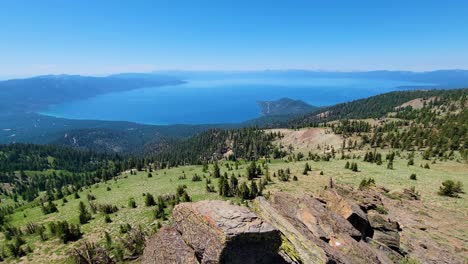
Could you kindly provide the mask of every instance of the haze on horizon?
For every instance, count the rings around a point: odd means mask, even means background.
[[[3,1],[0,5],[0,33],[3,39],[0,43],[0,79],[49,74],[63,74],[102,75],[123,72],[144,72],[162,70],[251,70],[284,69],[334,70],[344,71],[397,70],[427,71],[441,69],[468,69],[468,16],[468,2],[460,0],[436,1],[332,1],[264,1],[188,1],[60,1],[56,0],[34,1]]]

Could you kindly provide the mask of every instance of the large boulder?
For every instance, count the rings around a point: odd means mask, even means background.
[[[297,263],[309,263],[313,264],[318,263],[328,263],[330,260],[325,251],[317,244],[326,245],[326,243],[318,238],[304,234],[301,227],[290,221],[289,217],[284,216],[263,197],[258,197],[254,202],[254,208],[259,215],[264,219],[270,222],[280,230],[284,237],[283,245],[282,245],[280,254],[287,256],[290,260],[290,262]]]
[[[186,245],[182,238],[175,228],[171,227],[164,227],[159,230],[159,232],[148,241],[146,245],[142,260],[142,264],[164,264],[168,263],[177,264],[199,264],[193,249]]]
[[[265,222],[247,208],[234,205],[226,201],[216,201],[202,201],[194,203],[183,203],[176,206],[173,211],[173,225],[178,230],[186,244],[193,248],[197,257],[201,263],[243,263],[247,264],[262,263],[273,263],[278,262],[278,250],[281,244],[280,232],[273,226]]]
[[[347,199],[340,194],[334,189],[329,189],[320,193],[318,199],[325,203],[328,208],[332,211],[338,214],[349,221],[356,229],[360,231],[363,237],[372,236],[372,230],[369,223],[366,213],[362,210],[360,206],[351,200]]]
[[[260,216],[270,221],[281,230],[289,244],[293,245],[294,250],[291,250],[293,256],[299,259],[303,263],[390,263],[392,262],[383,255],[376,251],[361,239],[361,234],[353,225],[340,215],[331,210],[319,200],[306,195],[299,197],[294,197],[286,193],[279,193],[272,194],[269,201],[261,197],[256,200],[255,204]]]

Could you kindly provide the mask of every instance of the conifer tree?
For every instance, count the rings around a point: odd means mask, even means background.
[[[88,210],[85,205],[82,201],[80,201],[79,206],[79,220],[80,224],[85,224],[91,220],[91,214]]]

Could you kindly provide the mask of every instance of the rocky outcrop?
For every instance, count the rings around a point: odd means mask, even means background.
[[[293,255],[297,262],[304,263],[393,263],[384,253],[377,250],[361,239],[363,236],[347,219],[329,208],[323,201],[307,196],[303,196],[297,198],[285,193],[276,193],[271,196],[270,201],[266,201],[264,198],[260,197],[255,201],[255,207],[261,217],[263,217],[274,224],[282,232],[286,240],[295,248],[284,254]],[[367,221],[367,215],[361,211],[361,217]],[[348,212],[344,209],[345,215],[349,217],[352,213]]]
[[[311,239],[303,234],[300,229],[295,226],[288,218],[282,215],[263,197],[259,197],[255,200],[254,204],[256,212],[263,218],[271,223],[279,229],[285,238],[281,250],[283,251],[282,254],[288,256],[293,263],[324,263],[328,262],[328,257],[325,252],[317,243],[325,244],[314,237],[312,241]]]
[[[362,237],[372,236],[372,232],[366,213],[354,202],[350,201],[341,196],[335,189],[325,190],[326,191],[321,192],[318,199],[325,203],[328,208],[332,211],[338,214],[350,222],[355,228],[361,232]]]
[[[373,239],[385,245],[394,250],[399,251],[400,249],[400,237],[399,233],[401,230],[398,222],[392,220],[374,211],[370,211],[368,214],[368,219],[369,217],[370,224],[374,231],[373,234]]]
[[[147,243],[147,247],[145,249],[142,261],[143,264],[163,263],[184,264],[199,264],[199,263],[195,255],[195,251],[185,243],[180,235],[176,229],[172,227],[162,227],[156,235],[151,238]]]
[[[281,244],[280,232],[274,227],[260,218],[247,208],[234,205],[226,201],[201,201],[194,203],[183,203],[176,206],[173,211],[173,226],[162,229],[148,242],[143,259],[143,263],[245,263],[249,264],[260,263],[286,263],[278,254],[278,250]]]
[[[271,194],[268,200],[259,196],[252,204],[253,212],[246,207],[235,206],[226,201],[206,201],[179,204],[173,209],[172,225],[161,229],[158,234],[149,240],[142,263],[289,263],[344,263],[398,263],[402,258],[400,247],[400,225],[381,210],[383,206],[380,196],[370,189],[360,191],[349,189],[330,188],[322,192],[317,198],[306,195],[298,196],[280,192]],[[356,197],[357,201],[350,198]]]
[[[181,234],[186,243],[193,247],[201,263],[271,263],[277,256],[277,251],[281,243],[280,234],[278,230],[258,217],[247,208],[233,205],[225,201],[203,201],[195,203],[183,203],[178,205],[174,208],[173,217],[174,226]]]

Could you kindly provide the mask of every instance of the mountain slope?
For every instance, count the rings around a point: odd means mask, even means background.
[[[99,77],[93,77],[73,75],[48,75],[30,78],[9,80],[0,82],[0,96],[3,100],[0,110],[4,113],[7,112],[26,112],[43,110],[47,105],[61,103],[68,101],[83,99],[101,94],[136,89],[146,87],[183,83],[180,80],[166,76],[147,78]]]
[[[303,101],[299,100],[295,100],[288,98],[283,98],[273,101],[258,101],[257,103],[261,109],[261,113],[265,116],[284,115],[304,114],[312,111],[317,109],[319,107],[312,106]]]
[[[318,123],[342,119],[352,119],[375,118],[379,118],[384,116],[390,112],[394,112],[396,107],[398,107],[405,103],[418,98],[440,97],[449,98],[458,98],[468,95],[468,89],[455,89],[451,90],[427,90],[405,91],[400,91],[392,92],[350,102],[322,108],[318,110],[295,119],[289,121],[289,126],[294,127],[314,126]]]

